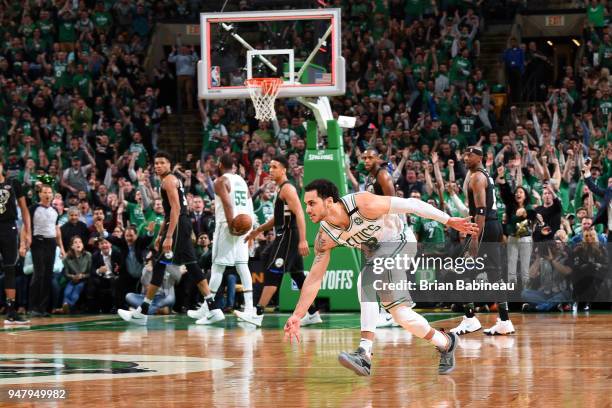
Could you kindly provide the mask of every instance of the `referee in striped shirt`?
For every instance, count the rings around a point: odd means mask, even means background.
[[[59,214],[51,205],[53,197],[53,190],[49,185],[43,184],[40,189],[39,196],[39,203],[30,208],[30,214],[32,222],[32,240],[31,251],[34,270],[30,285],[29,302],[29,307],[32,317],[49,316],[50,297],[52,281],[53,267],[55,259],[56,246],[60,247],[61,257],[65,256],[61,236],[61,232],[58,222]]]

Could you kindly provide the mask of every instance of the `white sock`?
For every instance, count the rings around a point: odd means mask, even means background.
[[[363,348],[366,352],[366,354],[370,357],[372,352],[373,342],[372,340],[361,338],[359,345],[359,347]]]
[[[434,331],[433,337],[429,340],[430,342],[441,350],[445,350],[447,349],[449,344],[449,340],[447,336],[446,336],[441,332],[437,330]]]
[[[244,305],[245,303],[244,311],[249,313],[253,312],[254,308],[253,302],[252,283],[252,278],[247,264],[237,264],[236,267],[237,272],[240,278],[243,289]]]
[[[378,320],[379,314],[379,308],[378,303],[374,302],[360,302],[360,313],[361,331],[366,331],[374,333],[376,330],[376,324]],[[358,287],[358,290],[361,291],[361,287]]]

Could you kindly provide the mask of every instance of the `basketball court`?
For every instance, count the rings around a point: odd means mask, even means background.
[[[19,329],[1,329],[0,338],[3,344],[11,344],[11,354],[2,354],[0,384],[2,406],[15,405],[17,398],[9,399],[9,390],[65,390],[65,399],[55,399],[51,406],[106,406],[110,403],[118,405],[190,406],[196,404],[206,406],[306,406],[355,407],[382,406],[396,407],[507,406],[531,406],[606,407],[612,404],[612,373],[608,352],[612,330],[609,313],[570,314],[511,315],[518,332],[510,336],[488,337],[479,332],[461,337],[457,354],[457,369],[449,376],[439,376],[436,371],[438,356],[429,344],[413,337],[400,328],[378,329],[371,378],[359,377],[337,364],[337,353],[353,349],[359,338],[359,316],[355,314],[326,314],[322,326],[302,329],[304,343],[291,346],[283,340],[283,327],[287,314],[266,316],[263,329],[239,325],[232,316],[223,324],[210,327],[197,326],[186,316],[153,317],[147,328],[130,325],[111,315],[33,319],[31,326]],[[424,312],[435,327],[454,327],[461,317],[453,314]],[[481,314],[484,326],[494,323],[495,314]],[[25,397],[23,406],[40,400]]]
[[[34,406],[46,401],[49,406],[164,406],[373,407],[529,406],[598,407],[612,406],[612,371],[608,349],[612,338],[611,313],[512,314],[516,334],[491,338],[479,332],[459,337],[455,372],[442,376],[437,373],[439,355],[429,343],[413,337],[401,327],[378,329],[374,345],[371,377],[359,377],[337,363],[338,352],[353,351],[360,338],[360,318],[358,313],[324,313],[322,325],[302,329],[303,341],[298,346],[284,341],[283,327],[289,314],[266,315],[261,330],[247,323],[239,323],[233,315],[213,326],[200,326],[185,315],[153,316],[146,327],[128,324],[114,315],[78,316],[33,319],[29,327],[0,328],[0,340],[10,354],[0,354],[0,406]],[[307,151],[304,161],[304,184],[323,176],[338,186],[341,196],[347,193],[341,130],[355,125],[355,118],[333,117],[328,97],[345,94],[345,65],[341,47],[340,9],[325,9],[201,14],[202,60],[198,62],[198,98],[209,100],[253,98],[257,120],[275,119],[274,98],[292,98],[312,111],[307,136]],[[358,310],[356,283],[360,257],[353,249],[339,248],[333,254],[328,273],[347,278],[349,285],[323,288],[319,294],[329,299],[330,309]],[[435,328],[449,329],[458,325],[462,315],[428,310],[420,311]],[[292,310],[298,296],[286,281],[281,292],[281,310]],[[312,254],[304,260],[307,270],[312,262],[315,226],[307,219],[307,235]],[[497,314],[480,314],[484,328],[493,325]]]

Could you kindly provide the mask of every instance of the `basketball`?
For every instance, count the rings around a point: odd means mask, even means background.
[[[246,214],[240,214],[233,218],[231,225],[231,229],[235,235],[243,235],[251,229],[252,225],[252,221],[250,216]]]

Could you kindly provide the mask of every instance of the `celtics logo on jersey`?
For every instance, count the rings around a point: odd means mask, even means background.
[[[356,225],[360,225],[363,224],[363,219],[362,219],[358,217],[353,220]]]

